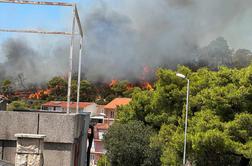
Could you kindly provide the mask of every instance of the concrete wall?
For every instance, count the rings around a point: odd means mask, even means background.
[[[13,165],[15,162],[16,146],[16,141],[4,140],[6,141],[3,141],[2,151],[3,155],[3,160],[10,161]]]
[[[3,152],[3,141],[0,141],[0,160],[2,160]]]
[[[47,166],[69,166],[74,164],[73,160],[71,159],[73,158],[72,154],[74,149],[73,148],[73,144],[67,144],[49,143],[45,143],[44,146],[44,158],[45,162],[44,165]]]
[[[7,106],[7,101],[4,101],[0,103],[0,110],[6,110]]]
[[[42,134],[46,135],[45,142],[44,156],[45,162],[45,166],[74,166],[74,160],[79,159],[78,166],[83,166],[86,160],[86,154],[87,132],[90,119],[90,114],[75,114],[55,113],[33,112],[20,112],[4,111],[0,111],[0,154],[3,153],[3,159],[14,163],[15,158],[16,144],[16,138],[13,136],[17,133],[36,134]],[[77,157],[76,152],[78,152],[78,156]]]
[[[0,140],[15,140],[17,139],[13,136],[17,133],[22,133],[37,134],[38,126],[38,113],[22,112],[4,111],[0,111],[0,124],[1,128],[0,133]]]

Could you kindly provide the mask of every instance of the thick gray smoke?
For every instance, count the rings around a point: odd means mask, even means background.
[[[83,16],[85,19],[84,23],[87,33],[87,60],[88,76],[95,79],[101,77],[110,78],[134,78],[139,76],[143,70],[143,66],[147,65],[152,68],[160,67],[167,67],[174,68],[179,64],[188,62],[194,58],[198,48],[216,38],[224,33],[226,28],[233,25],[232,21],[243,16],[246,12],[251,7],[252,1],[248,0],[243,0],[239,1],[235,0],[167,0],[127,0],[118,2],[114,8],[111,7],[113,2],[104,0],[97,3],[95,7],[91,9],[89,14]]]
[[[32,43],[28,41],[23,38],[13,38],[6,40],[2,46],[2,50],[6,58],[6,61],[0,65],[1,74],[0,79],[6,78],[6,77],[11,79],[17,84],[17,88],[26,88],[27,84],[32,84],[41,83],[45,82],[54,76],[59,75],[64,75],[66,72],[66,59],[65,54],[66,50],[60,45],[51,53],[53,56],[43,55],[48,52],[44,50],[37,50],[31,47]]]
[[[212,40],[225,33],[227,28],[237,26],[236,20],[241,19],[249,10],[252,4],[252,0],[157,0],[122,0],[119,2],[116,0],[97,0],[88,9],[80,4],[81,17],[86,34],[85,51],[83,61],[84,71],[87,79],[95,81],[99,80],[122,79],[136,79],[142,74],[144,65],[151,68],[164,67],[174,68],[179,64],[188,62],[195,58],[198,48],[207,44]],[[24,73],[25,77],[31,81],[42,81],[48,79],[54,75],[65,73],[68,67],[68,52],[67,43],[60,44],[50,51],[53,58],[44,58],[43,56],[47,54],[45,50],[38,50],[30,48],[29,44],[25,44],[17,40],[8,40],[4,45],[4,56],[8,59],[0,68],[4,69],[6,75],[16,75],[20,72]],[[47,66],[46,71],[44,66]],[[238,38],[237,40],[243,40]],[[57,63],[51,63],[56,61]]]

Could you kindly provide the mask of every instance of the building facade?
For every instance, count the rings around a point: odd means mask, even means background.
[[[104,147],[103,138],[104,134],[107,133],[108,130],[111,125],[112,125],[116,118],[117,112],[117,108],[121,106],[129,104],[129,102],[132,100],[129,98],[115,98],[115,99],[111,101],[111,102],[104,106],[100,106],[99,112],[104,114],[104,118],[103,123],[97,123],[94,127],[94,140],[92,145],[90,161],[90,165],[93,166],[97,166],[98,161],[101,156],[106,154],[106,151]]]
[[[41,105],[41,110],[45,110],[55,112],[66,112],[67,110],[67,102],[65,101],[50,101]],[[96,114],[97,112],[97,104],[93,102],[79,102],[79,112],[90,112],[91,114],[91,116]],[[70,111],[71,113],[75,113],[76,112],[77,102],[70,102]]]

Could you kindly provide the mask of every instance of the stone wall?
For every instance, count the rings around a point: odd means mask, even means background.
[[[44,151],[44,141],[45,135],[29,134],[24,134],[20,133],[22,134],[15,134],[15,137],[17,137],[16,155],[15,158],[15,166],[43,166],[44,164],[43,149]]]

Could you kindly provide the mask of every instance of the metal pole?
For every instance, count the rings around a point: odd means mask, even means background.
[[[186,109],[185,124],[184,139],[184,145],[183,160],[183,165],[187,164],[186,163],[186,149],[187,135],[187,128],[188,116],[188,112],[189,98],[189,86],[190,82],[188,78],[187,80],[187,89],[186,104]]]
[[[0,29],[0,32],[6,32],[11,33],[9,32],[18,33],[33,33],[37,34],[52,35],[72,35],[72,33],[66,32],[49,31],[45,31],[35,30],[36,29],[32,30],[25,30],[19,29],[21,30],[13,29]]]
[[[38,1],[22,0],[0,0],[0,3],[8,3],[23,4],[38,5],[43,5],[58,6],[71,6],[69,7],[76,5],[72,3],[58,2],[52,2]]]
[[[82,55],[82,51],[83,37],[81,37],[80,41],[79,56],[79,64],[78,68],[79,66],[78,71],[78,80],[77,95],[77,102],[76,113],[79,113],[79,103],[80,89],[81,74],[81,65]]]
[[[71,113],[70,112],[70,102],[71,92],[71,88],[72,72],[72,65],[73,53],[74,49],[73,47],[74,43],[74,39],[75,25],[75,8],[73,8],[73,16],[72,31],[71,42],[70,49],[69,64],[68,82],[68,86],[67,99],[67,114]]]

